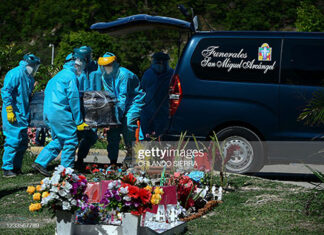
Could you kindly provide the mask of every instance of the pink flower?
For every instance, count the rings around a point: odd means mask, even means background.
[[[181,173],[179,172],[175,172],[174,175],[174,177],[179,178]]]

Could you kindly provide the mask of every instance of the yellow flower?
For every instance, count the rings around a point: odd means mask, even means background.
[[[153,196],[151,199],[151,203],[154,205],[157,205],[158,203],[158,201],[154,199],[153,200]]]
[[[40,192],[42,191],[41,186],[42,185],[37,185],[36,188],[37,191]]]
[[[30,194],[30,195],[34,193],[36,189],[34,186],[28,186],[27,191],[26,192]]]
[[[152,187],[148,185],[143,189],[149,190],[147,191],[152,192]]]
[[[162,198],[160,194],[154,194],[151,199],[151,203],[154,205],[155,205],[159,204]]]
[[[37,203],[33,204],[33,202],[29,207],[29,211],[31,211],[31,212],[40,210],[42,208],[41,203]]]
[[[157,194],[161,194],[162,195],[164,193],[162,188],[158,187],[157,186],[154,190],[154,193]]]
[[[41,186],[43,184],[43,180],[41,180],[40,182]]]
[[[45,198],[50,195],[50,193],[46,191],[42,193],[42,198]]]
[[[37,210],[37,211],[41,209],[42,207],[41,203],[36,203],[35,206],[35,210]]]
[[[39,201],[41,198],[41,194],[39,193],[35,193],[33,196],[33,200],[35,201]]]
[[[154,194],[153,197],[158,200],[161,200],[162,198],[163,197],[159,194]]]
[[[33,212],[34,210],[34,204],[30,204],[29,209],[29,211]]]

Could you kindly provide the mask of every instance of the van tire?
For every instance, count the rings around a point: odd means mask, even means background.
[[[264,147],[258,135],[249,129],[244,127],[238,126],[232,126],[223,129],[216,134],[218,139],[220,143],[221,148],[223,148],[223,155],[225,154],[225,150],[228,150],[230,146],[238,146],[239,150],[235,152],[236,156],[232,156],[225,166],[225,169],[227,172],[238,173],[257,172],[261,170],[264,165]],[[216,168],[220,168],[219,166]]]

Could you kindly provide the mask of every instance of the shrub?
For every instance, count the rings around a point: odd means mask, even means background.
[[[308,1],[303,1],[297,9],[297,15],[296,26],[298,31],[313,32],[319,32],[324,30],[324,16],[320,9]]]

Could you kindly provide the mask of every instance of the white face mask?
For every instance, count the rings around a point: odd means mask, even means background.
[[[100,66],[101,70],[101,72],[107,75],[108,75],[112,74],[113,70],[113,64],[106,66]]]
[[[80,76],[82,72],[85,68],[85,63],[78,58],[75,60],[75,64],[76,72],[77,76]]]
[[[33,67],[29,65],[27,65],[26,68],[27,73],[32,76],[34,77],[35,76],[37,71],[39,67],[39,65],[36,65],[36,67]]]
[[[26,68],[27,73],[30,75],[32,75],[34,69],[29,65],[27,65]]]
[[[111,65],[109,66],[104,66],[105,73],[108,75],[112,73],[113,71],[113,66]]]

